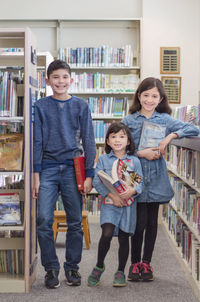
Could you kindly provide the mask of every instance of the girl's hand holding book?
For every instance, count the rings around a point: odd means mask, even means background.
[[[112,199],[113,203],[114,206],[118,207],[122,207],[124,206],[124,202],[123,199],[119,198],[121,197],[113,193],[108,193],[108,197]]]
[[[126,191],[122,193],[120,193],[121,200],[122,198],[124,201],[129,199],[130,198],[135,194],[136,194],[136,190],[135,189],[128,186],[126,186]]]
[[[137,153],[138,157],[142,157],[147,159],[148,160],[154,160],[159,159],[161,155],[160,152],[159,148],[146,148],[146,149],[138,151]]]

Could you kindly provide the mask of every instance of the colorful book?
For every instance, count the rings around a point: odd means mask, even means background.
[[[0,225],[19,225],[22,223],[21,220],[21,213],[20,204],[19,193],[0,193]]]
[[[110,192],[115,194],[117,195],[126,191],[127,190],[127,186],[135,187],[139,184],[141,180],[141,176],[138,175],[135,171],[129,170],[129,167],[122,160],[118,159],[118,160],[114,161],[112,169],[112,177],[102,170],[98,171],[98,173],[97,174],[102,182],[107,188]],[[134,200],[131,196],[129,199],[125,200],[125,206],[128,206],[132,204]],[[108,198],[106,198],[104,203],[107,204],[113,204],[112,200]]]
[[[83,156],[81,157],[76,157],[73,159],[74,161],[75,174],[76,174],[77,187],[79,191],[84,191],[84,182],[86,178],[85,167],[85,157]]]
[[[13,134],[10,134],[0,135],[0,171],[22,171],[23,165],[23,142],[24,138],[23,134],[17,133]]]
[[[166,126],[153,123],[148,121],[144,121],[142,127],[142,128],[138,150],[142,150],[148,148],[154,148],[158,147],[160,142],[165,138],[166,132]]]

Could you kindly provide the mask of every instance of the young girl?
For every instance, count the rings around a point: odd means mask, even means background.
[[[125,286],[126,282],[124,273],[124,269],[126,264],[129,252],[129,235],[134,233],[136,222],[136,205],[135,200],[130,206],[125,206],[125,201],[131,197],[134,198],[142,192],[142,181],[135,187],[127,187],[126,192],[120,194],[120,196],[109,192],[109,191],[100,180],[97,174],[99,170],[102,170],[111,176],[112,167],[114,162],[118,159],[121,159],[128,167],[128,171],[135,171],[140,176],[142,176],[142,171],[140,162],[138,158],[133,156],[134,151],[135,149],[133,140],[130,131],[127,126],[122,123],[112,123],[108,129],[105,140],[105,150],[106,154],[100,156],[97,165],[93,182],[93,185],[96,189],[98,193],[105,197],[108,203],[111,199],[113,204],[102,204],[101,207],[100,223],[102,228],[102,233],[98,247],[98,252],[97,263],[88,278],[88,286],[95,286],[99,284],[100,278],[105,269],[104,259],[110,247],[111,240],[114,234],[118,235],[119,247],[118,255],[119,261],[119,265],[117,271],[114,276],[113,286]]]
[[[193,125],[175,119],[170,116],[171,110],[169,106],[162,82],[158,79],[150,77],[141,82],[135,94],[134,99],[129,111],[130,115],[124,118],[123,122],[129,127],[137,149],[138,147],[143,122],[146,120],[157,124],[166,126],[166,136],[160,143],[158,148],[150,148],[138,151],[137,154],[140,160],[142,166],[144,186],[142,194],[137,199],[137,223],[134,235],[131,239],[131,265],[129,271],[128,280],[133,281],[137,281],[140,279],[147,281],[153,280],[153,270],[150,264],[152,257],[155,242],[157,234],[157,223],[159,204],[168,203],[174,195],[168,176],[165,160],[162,156],[165,152],[167,146],[173,139],[191,136],[195,136],[199,134],[199,130]],[[142,244],[144,240],[143,254],[141,258]],[[143,239],[144,229],[145,234]]]

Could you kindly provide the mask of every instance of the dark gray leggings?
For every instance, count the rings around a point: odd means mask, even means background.
[[[104,260],[110,247],[110,244],[113,236],[115,225],[114,225],[110,223],[106,223],[102,225],[102,234],[99,243],[98,247],[98,251],[97,266],[101,268],[103,268],[104,262]],[[127,262],[129,251],[129,233],[123,232],[123,231],[119,229],[118,240],[119,244],[118,257],[119,264],[118,269],[119,270],[124,272],[125,266]]]
[[[137,203],[137,221],[135,233],[131,239],[131,261],[132,263],[136,263],[141,261],[141,255],[143,240],[143,236],[144,238],[144,244],[142,260],[147,262],[150,263],[151,261],[152,256],[157,235],[158,221],[158,217],[159,203],[157,202],[154,202],[150,203]],[[145,235],[144,233],[145,230]]]

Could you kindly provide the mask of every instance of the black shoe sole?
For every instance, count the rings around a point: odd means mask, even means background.
[[[66,281],[66,284],[70,286],[80,286],[81,285],[81,281],[80,283],[73,283]]]
[[[59,283],[55,285],[46,285],[45,283],[46,288],[49,289],[56,289],[60,287],[60,283]]]

